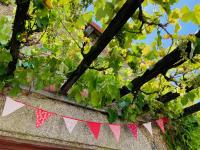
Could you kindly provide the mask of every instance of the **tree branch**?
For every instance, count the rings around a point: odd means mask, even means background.
[[[139,9],[139,19],[142,23],[139,29],[139,32],[137,33],[141,33],[142,31],[142,27],[143,29],[144,24],[153,25],[155,25],[161,28],[168,34],[171,39],[171,44],[169,48],[168,53],[169,53],[174,43],[174,40],[172,34],[170,34],[168,30],[166,28],[169,23],[162,24],[160,23],[149,22],[144,19],[143,10],[142,11],[142,6],[140,6]]]
[[[91,64],[98,56],[104,49],[107,45],[117,33],[123,26],[136,10],[141,4],[144,1],[142,0],[127,0],[126,2],[119,11],[111,22],[103,33],[99,38],[95,44],[96,45],[92,46],[89,52],[90,53],[87,53],[82,61],[76,69],[70,76],[68,80],[65,82],[61,88],[61,92],[64,96],[66,94],[73,85],[80,77],[89,67]]]

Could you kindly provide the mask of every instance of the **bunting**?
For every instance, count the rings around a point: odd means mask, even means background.
[[[87,122],[87,124],[92,134],[94,135],[95,139],[98,139],[100,129],[101,125],[101,123],[93,122]]]
[[[4,108],[2,114],[2,116],[6,116],[14,112],[24,106],[24,104],[17,102],[13,100],[11,99],[13,98],[7,97],[6,96],[6,100]]]
[[[158,125],[163,133],[165,133],[164,122],[163,123],[163,118],[156,120],[157,125]]]
[[[78,121],[70,118],[63,117],[65,124],[70,134],[71,134]]]
[[[35,113],[36,113],[36,128],[38,128],[42,125],[43,125],[46,120],[51,116],[52,116],[53,113],[49,112],[46,111],[41,109],[37,109]]]
[[[133,136],[133,138],[134,136],[137,141],[138,136],[138,126],[135,124],[129,124],[127,125],[131,132]]]
[[[78,122],[83,122],[87,123],[87,125],[90,131],[93,135],[96,140],[98,139],[101,126],[102,125],[108,125],[113,133],[114,137],[118,143],[120,139],[121,126],[127,126],[130,131],[135,139],[138,139],[138,125],[134,123],[124,124],[112,124],[96,122],[89,121],[73,118],[68,116],[64,116],[57,114],[56,113],[47,111],[40,108],[35,107],[19,101],[15,101],[11,98],[10,97],[6,97],[6,100],[2,114],[2,116],[6,116],[14,112],[24,106],[26,106],[35,110],[36,118],[36,128],[38,128],[45,123],[45,121],[49,119],[52,115],[56,115],[62,117],[64,121],[66,127],[69,133],[71,134]],[[161,130],[164,134],[165,132],[164,124],[168,122],[169,121],[168,118],[164,117],[157,120],[155,120],[155,122]],[[143,124],[142,124],[149,132],[152,136],[153,135],[152,128],[152,122],[148,122]]]
[[[149,132],[153,137],[152,127],[151,122],[147,122],[149,123],[144,123],[143,125]]]
[[[112,131],[115,138],[117,142],[119,142],[120,136],[120,127],[122,126],[119,125],[109,124],[109,126],[111,130]]]

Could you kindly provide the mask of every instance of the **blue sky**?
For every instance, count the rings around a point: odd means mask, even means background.
[[[195,33],[198,29],[199,28],[196,24],[195,26],[192,22],[187,22],[187,23],[180,21],[181,29],[179,32],[179,35],[186,35]],[[180,0],[178,3],[174,4],[171,8],[173,9],[178,8],[182,8],[183,6],[187,6],[192,10],[195,5],[200,4],[200,0]],[[150,43],[152,42],[157,35],[157,33],[155,30],[154,32],[148,35],[144,42],[149,44]],[[150,13],[152,13],[153,9],[153,5],[151,5],[147,7],[146,6],[145,10]],[[166,47],[170,45],[171,41],[172,40],[164,40],[164,45],[162,46]],[[173,33],[174,29],[173,30],[173,26],[168,26],[167,30],[171,33]],[[161,21],[164,23],[166,23],[165,18],[164,16],[163,19]],[[164,33],[165,35],[165,32],[161,32]]]
[[[189,23],[185,23],[181,21],[180,20],[180,24],[182,28],[181,29],[179,32],[179,35],[186,35],[195,33],[198,29],[198,26],[193,24],[194,23],[188,22]],[[186,5],[187,6],[192,10],[195,5],[200,4],[200,0],[179,0],[179,2],[173,5],[172,8],[172,9],[177,8],[181,8]],[[144,42],[148,44],[152,42],[157,35],[157,32],[155,31],[153,32],[147,36],[147,37]],[[148,5],[150,6],[145,7],[145,9],[147,12],[152,13],[154,6],[152,5]],[[172,40],[164,40],[164,45],[162,46],[166,47],[170,45],[171,41]],[[171,33],[173,33],[174,30],[173,26],[170,26],[166,29]],[[93,10],[93,6],[91,6],[87,9],[90,11]],[[166,23],[165,19],[167,18],[163,17],[163,20],[160,20],[164,23]],[[101,26],[101,24],[93,19],[95,22]],[[164,33],[164,34],[166,33],[162,31],[161,34]]]

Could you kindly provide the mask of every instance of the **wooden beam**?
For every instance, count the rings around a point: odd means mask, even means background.
[[[9,41],[10,49],[10,53],[12,57],[12,59],[9,63],[7,68],[7,72],[6,74],[7,76],[14,75],[14,71],[16,70],[17,61],[18,61],[20,45],[21,45],[20,41],[18,37],[19,35],[25,31],[25,22],[28,16],[28,11],[30,3],[30,0],[16,0],[17,7],[14,21],[13,30],[10,42]]]
[[[191,106],[184,109],[183,111],[183,115],[180,117],[184,117],[190,115],[199,111],[200,111],[200,102],[198,103],[197,103]]]
[[[168,54],[160,60],[154,65],[152,69],[147,69],[142,76],[140,76],[136,78],[131,81],[132,85],[132,89],[131,90],[124,86],[120,89],[120,96],[122,97],[130,93],[131,92],[133,93],[139,91],[141,87],[142,86],[149,81],[156,77],[160,74],[161,74],[165,75],[168,70],[176,67],[181,65],[182,64],[188,60],[186,58],[185,60],[181,54],[181,48],[178,47],[170,53]],[[191,50],[191,44],[190,40],[187,44],[187,49],[186,47],[185,52],[187,52],[188,56],[189,57]],[[200,38],[200,29],[195,35],[196,37]],[[174,96],[171,92],[170,95],[170,96]],[[177,96],[177,94],[174,95]],[[167,98],[169,98],[168,96]],[[195,56],[195,53],[194,54]]]
[[[157,100],[165,104],[179,97],[180,95],[180,93],[177,93],[169,92],[165,94],[158,98]],[[193,90],[194,89],[199,88],[197,87],[192,86],[190,87],[186,87],[185,90],[186,88],[186,93],[187,93]]]
[[[98,56],[104,49],[113,38],[123,26],[127,21],[133,14],[141,4],[144,1],[142,0],[127,0],[126,2],[119,11],[111,22],[103,33],[97,41],[94,46],[92,46],[89,52],[84,57],[84,58],[74,72],[70,75],[68,79],[63,85],[61,88],[61,92],[64,96],[66,94],[73,85],[84,73],[89,67],[91,64]]]

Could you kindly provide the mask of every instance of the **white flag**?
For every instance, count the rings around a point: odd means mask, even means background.
[[[147,122],[149,123],[145,123],[143,124],[146,129],[148,130],[151,135],[153,135],[151,122]]]
[[[70,134],[71,134],[78,121],[73,119],[63,117],[63,118],[65,122],[65,124]]]
[[[4,109],[2,113],[2,116],[6,116],[19,109],[24,106],[24,104],[17,102],[13,100],[9,97],[6,97],[6,101],[4,107]]]

